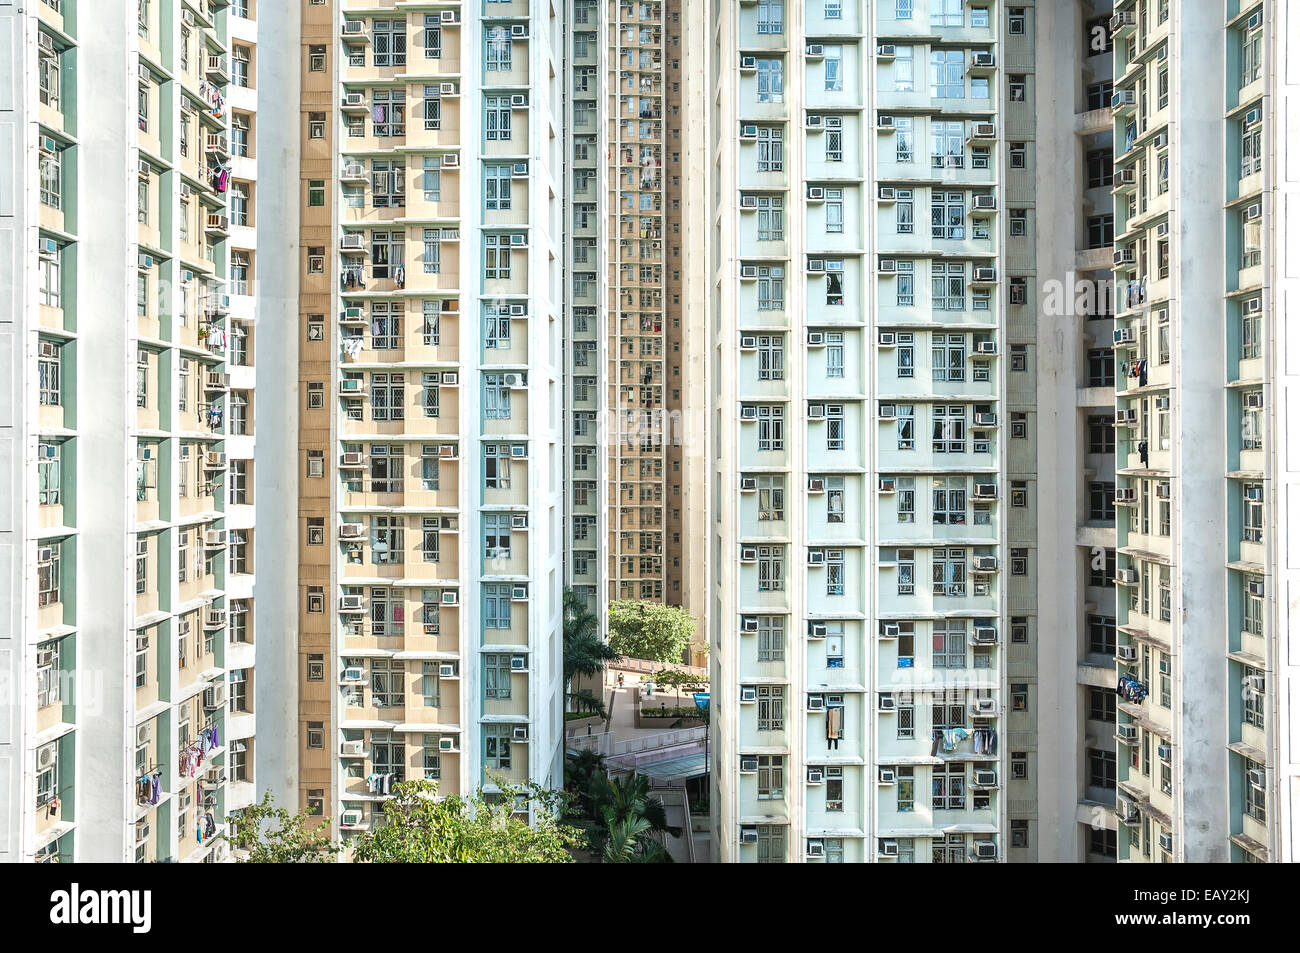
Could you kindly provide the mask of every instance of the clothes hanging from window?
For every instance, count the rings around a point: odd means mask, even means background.
[[[1146,440],[1138,442],[1137,448],[1141,464],[1144,468],[1149,465],[1149,446]]]
[[[1141,704],[1145,699],[1148,693],[1147,687],[1134,675],[1126,673],[1120,676],[1116,689],[1116,694],[1131,704]]]
[[[826,737],[829,745],[836,748],[843,735],[844,711],[843,707],[833,706],[826,709]]]

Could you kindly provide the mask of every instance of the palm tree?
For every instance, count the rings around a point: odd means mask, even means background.
[[[566,690],[576,676],[594,676],[600,674],[608,663],[620,657],[601,637],[599,618],[590,609],[584,599],[570,589],[565,589],[563,596],[562,610],[563,626],[563,674]]]

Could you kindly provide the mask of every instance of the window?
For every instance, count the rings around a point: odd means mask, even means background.
[[[941,260],[936,260],[931,263],[932,307],[936,310],[965,311],[965,264],[960,262],[945,262]]]
[[[241,45],[233,45],[231,52],[231,73],[232,83],[236,86],[246,88],[250,86],[250,70],[251,48]]]
[[[484,734],[484,767],[489,770],[508,770],[511,766],[511,726],[498,724],[485,724],[483,728]]]
[[[823,45],[824,86],[827,91],[843,91],[843,48],[838,45]]]
[[[779,172],[783,170],[783,155],[784,129],[780,126],[759,126],[757,132],[757,172]]]
[[[758,415],[758,451],[780,451],[784,449],[784,434],[785,408],[781,405],[759,405],[757,409]]]
[[[784,267],[776,264],[771,266],[759,266],[757,287],[758,301],[758,311],[784,310],[785,298]]]
[[[936,382],[957,381],[964,381],[966,373],[966,338],[964,334],[945,334],[935,331],[931,336],[932,379]]]
[[[760,335],[757,340],[759,369],[759,380],[784,380],[784,338],[780,335]]]
[[[507,210],[511,208],[511,180],[513,169],[512,165],[507,163],[485,163],[484,168],[484,209],[489,210]]]
[[[930,120],[931,136],[931,158],[933,168],[964,168],[964,123],[959,121]]]
[[[512,136],[511,126],[512,110],[510,95],[496,96],[484,96],[485,112],[485,140],[490,141],[509,141]]]
[[[38,505],[57,505],[61,503],[61,477],[62,473],[61,460],[62,443],[51,440],[42,440],[39,445],[37,462],[38,484]]]
[[[770,799],[775,800],[784,798],[784,783],[785,761],[784,757],[779,755],[758,755],[757,796],[759,800]]]
[[[1010,8],[1008,11],[1008,33],[1011,35],[1026,35],[1027,23],[1026,12],[1024,8]]]
[[[757,477],[758,495],[758,520],[763,521],[780,521],[785,519],[784,499],[785,485],[785,477],[777,475],[764,475]]]
[[[53,356],[44,355],[39,358],[38,365],[38,394],[39,404],[45,406],[61,406],[62,347],[56,344]]]
[[[404,420],[405,398],[405,384],[404,375],[400,372],[393,373],[375,373],[370,376],[371,409],[372,419],[376,421],[397,420]]]
[[[931,98],[938,99],[964,98],[964,77],[965,73],[964,52],[960,50],[932,50],[930,60]]]
[[[484,69],[489,72],[509,72],[512,68],[512,46],[509,26],[487,26],[485,30],[485,48]]]
[[[760,195],[757,199],[757,237],[759,241],[780,241],[784,239],[784,216],[783,212],[784,202],[782,196]]]
[[[1011,707],[1012,711],[1027,711],[1029,694],[1028,685],[1024,683],[1010,683],[1011,697]]]
[[[401,137],[406,134],[405,119],[405,98],[406,94],[404,89],[393,89],[389,90],[377,89],[372,92],[372,104],[371,115],[373,136],[380,138],[390,138]]]
[[[1102,750],[1089,748],[1088,753],[1089,786],[1109,789],[1114,789],[1116,782],[1116,753],[1112,750]]]
[[[372,22],[371,40],[373,63],[375,67],[388,66],[403,66],[406,62],[406,19],[377,19]]]
[[[39,78],[39,102],[56,111],[60,111],[61,97],[61,63],[58,53],[52,54],[43,52],[38,56]]]
[[[966,550],[958,548],[948,549],[936,548],[932,555],[932,594],[936,596],[963,597],[967,594],[966,575]]]
[[[424,17],[424,25],[422,33],[424,52],[426,58],[435,59],[441,57],[442,47],[442,34],[439,15],[435,14],[431,15],[427,14]]]
[[[758,587],[759,591],[784,591],[785,561],[784,550],[776,545],[775,546],[757,547],[757,557],[759,573],[759,580]]]
[[[327,63],[327,47],[324,45],[316,45],[314,44],[309,46],[309,72],[325,72]]]
[[[932,809],[937,810],[964,810],[966,806],[966,776],[964,763],[958,762],[938,765],[932,767]]]
[[[824,195],[825,233],[830,234],[839,234],[844,232],[844,205],[843,200],[844,190],[840,188],[825,188]]]
[[[931,663],[935,669],[967,669],[967,641],[966,622],[962,620],[937,620],[933,623]]]
[[[786,631],[786,618],[782,616],[760,616],[759,620],[758,637],[758,662],[775,662],[784,661],[785,657]]]
[[[756,60],[757,74],[757,97],[759,103],[778,103],[783,102],[783,61],[779,59],[772,59],[765,58]]]
[[[1011,751],[1010,758],[1011,777],[1015,780],[1027,780],[1029,777],[1029,759],[1028,752],[1020,751]]]
[[[1247,27],[1241,31],[1241,73],[1239,86],[1243,88],[1261,78],[1263,54],[1262,50],[1263,30],[1262,25],[1255,27]]]
[[[761,35],[776,35],[784,32],[784,0],[759,0],[757,14],[757,33]]]
[[[485,234],[484,239],[484,255],[483,276],[485,280],[504,280],[511,278],[511,256],[510,247],[511,243],[509,235]]]
[[[900,163],[910,163],[914,161],[914,121],[912,117],[895,116],[894,120],[895,138],[895,160]]]
[[[783,731],[785,727],[785,686],[761,685],[756,687],[757,703],[757,731]]]

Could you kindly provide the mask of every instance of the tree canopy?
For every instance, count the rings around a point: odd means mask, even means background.
[[[610,603],[609,618],[609,645],[618,654],[636,658],[667,663],[680,663],[684,653],[690,645],[696,626],[694,618],[681,607],[643,601],[617,600]]]

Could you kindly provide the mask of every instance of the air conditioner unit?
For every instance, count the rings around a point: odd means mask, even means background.
[[[1137,182],[1137,172],[1136,168],[1130,167],[1120,169],[1116,170],[1114,178],[1116,183],[1120,185],[1135,185]]]
[[[1249,221],[1258,219],[1262,217],[1262,203],[1254,203],[1246,207],[1244,214],[1244,218]]]
[[[878,263],[878,269],[880,273],[897,273],[897,262],[895,259],[881,258]]]
[[[807,113],[805,120],[805,126],[809,129],[820,129],[824,128],[824,118],[821,114]]]
[[[740,70],[743,72],[751,72],[756,70],[756,57],[751,55],[742,55],[740,58]]]
[[[814,59],[819,59],[824,57],[824,48],[823,44],[816,44],[810,43],[805,45],[805,54],[807,58]]]
[[[359,522],[345,522],[340,525],[339,534],[339,539],[361,539],[365,537],[366,533],[364,524]]]
[[[825,340],[825,336],[824,332],[818,331],[808,331],[806,337],[807,345],[811,347],[819,347],[824,346]]]
[[[1159,844],[1161,849],[1168,853],[1172,853],[1173,849],[1173,834],[1170,832],[1164,832],[1162,831],[1159,836]]]
[[[344,468],[358,468],[364,466],[364,455],[360,452],[355,451],[351,452],[345,452],[341,455],[340,462],[340,466]]]
[[[1162,743],[1157,746],[1157,755],[1160,760],[1168,762],[1170,759],[1172,751],[1171,746],[1167,743]]]
[[[516,742],[528,742],[528,725],[519,725],[512,728],[512,740]]]
[[[39,341],[39,356],[42,358],[57,358],[59,355],[59,348],[53,341]]]
[[[345,92],[343,99],[343,105],[346,107],[360,107],[364,105],[364,95],[359,92]]]
[[[756,336],[750,335],[742,335],[740,339],[740,350],[755,350],[757,346],[757,340]]]
[[[757,204],[758,196],[754,194],[750,193],[740,195],[740,207],[742,210],[751,209],[757,209]]]
[[[758,275],[758,267],[754,265],[742,265],[740,269],[740,277],[742,280],[753,279],[757,279]]]
[[[996,861],[997,857],[997,846],[995,841],[991,840],[982,839],[973,841],[973,847],[972,856],[974,860],[982,862]]]
[[[527,179],[529,176],[528,162],[524,161],[512,163],[512,178],[519,179]],[[445,231],[443,238],[447,238]],[[456,237],[458,240],[458,233]]]
[[[977,267],[973,269],[973,281],[983,283],[996,281],[996,267]]]
[[[1259,108],[1254,108],[1247,112],[1243,121],[1246,128],[1251,128],[1259,123],[1262,119],[1262,110]]]
[[[876,54],[878,58],[887,59],[891,59],[895,57],[896,53],[896,49],[894,44],[878,44]]]
[[[972,124],[971,131],[971,138],[980,139],[993,139],[996,135],[996,128],[994,123],[988,122],[978,122]]]
[[[1263,10],[1254,12],[1248,19],[1247,24],[1247,29],[1256,29],[1263,25]]]
[[[1113,339],[1115,344],[1129,344],[1135,342],[1135,335],[1134,330],[1130,327],[1116,328],[1113,333]]]
[[[39,244],[39,252],[41,257],[46,258],[57,258],[59,251],[59,246],[57,240],[48,238],[41,238]]]
[[[810,566],[824,565],[826,562],[826,555],[825,551],[818,549],[810,549],[807,553],[807,561]]]
[[[441,12],[441,21],[444,23],[458,23],[460,20],[460,10],[446,10]]]
[[[739,703],[746,704],[755,703],[757,700],[757,689],[753,686],[741,686],[739,696]]]
[[[824,783],[824,773],[822,769],[810,766],[807,770],[807,783],[813,785],[818,785]]]
[[[349,666],[344,669],[341,679],[342,682],[349,683],[357,683],[365,681],[365,672],[363,666]],[[360,742],[354,744],[360,745]]]
[[[1137,658],[1137,652],[1135,647],[1131,645],[1118,645],[1115,650],[1115,656],[1117,660],[1125,662],[1134,662]]]
[[[38,46],[41,51],[51,54],[55,54],[55,48],[52,35],[39,30],[38,35]]]
[[[757,407],[753,405],[744,405],[741,407],[740,418],[743,421],[753,421],[757,420]]]
[[[1263,500],[1263,486],[1258,484],[1251,484],[1244,487],[1243,495],[1246,501],[1255,502],[1259,502]]]
[[[528,38],[528,24],[511,24],[511,37],[517,39]]]
[[[360,826],[364,823],[364,811],[357,809],[344,810],[340,814],[340,828],[352,828]]]
[[[134,830],[135,834],[135,841],[138,845],[149,841],[151,829],[149,822],[146,818],[135,822]]]
[[[528,601],[528,585],[513,585],[511,599],[515,602]]]
[[[753,563],[757,561],[756,547],[741,547],[740,552],[740,563]]]
[[[1133,585],[1138,581],[1138,571],[1133,568],[1123,568],[1116,571],[1116,581],[1121,584]]]
[[[740,492],[754,492],[757,488],[757,479],[754,477],[744,477],[742,476],[740,480]]]
[[[512,390],[524,388],[526,385],[523,381],[523,376],[518,373],[507,373],[502,376],[502,382],[505,387]]]
[[[204,629],[221,629],[226,623],[227,614],[225,609],[221,608],[209,607],[206,611],[204,619]]]
[[[202,703],[205,710],[215,710],[221,708],[225,703],[225,688],[224,684],[216,683],[210,685],[204,690]]]
[[[137,726],[136,743],[137,747],[143,746],[149,744],[152,739],[152,723],[146,723]]]
[[[975,556],[972,561],[972,571],[982,573],[989,573],[996,572],[998,560],[996,556]]]
[[[897,840],[889,838],[882,838],[878,840],[878,855],[885,857],[897,857],[899,854],[899,848]]]
[[[138,254],[137,266],[139,271],[148,271],[152,269],[154,265],[154,260],[152,256],[147,254]]]
[[[975,625],[972,630],[972,643],[979,645],[988,645],[997,643],[997,630],[995,627],[986,625]]]
[[[1259,788],[1264,788],[1266,784],[1266,773],[1265,769],[1250,769],[1247,773],[1249,783],[1253,786]]]
[[[741,124],[740,139],[744,140],[748,139],[752,140],[757,138],[757,124]]]
[[[896,711],[897,707],[897,699],[893,694],[883,693],[878,696],[877,707],[878,712],[884,713]]]
[[[806,194],[809,201],[820,201],[824,200],[825,192],[824,186],[807,186]]]
[[[739,838],[741,844],[756,844],[758,840],[758,834],[757,827],[751,826],[741,827]]]
[[[878,783],[882,785],[895,785],[897,778],[895,769],[891,767],[881,766],[878,770]]]
[[[142,86],[151,82],[153,77],[150,67],[141,62],[138,66],[138,80]]]
[[[997,425],[997,414],[992,412],[977,412],[973,414],[973,425],[981,427],[992,427]]]
[[[1171,485],[1167,482],[1161,482],[1156,485],[1156,497],[1159,499],[1171,499]]]
[[[364,33],[365,24],[363,20],[352,19],[343,21],[342,26],[342,34],[346,36],[358,36]]]
[[[996,483],[976,482],[973,487],[972,497],[976,499],[996,499],[998,495],[998,487]]]
[[[454,752],[457,750],[456,741],[457,739],[453,737],[441,737],[439,740],[439,752]]]
[[[443,154],[441,161],[442,168],[459,168],[459,154]]]
[[[896,199],[896,191],[895,187],[881,186],[878,189],[878,197],[881,202],[894,202]]]
[[[445,459],[454,459],[458,458],[458,444],[441,444],[438,449],[438,457]],[[445,382],[445,374],[444,376],[444,384]]]
[[[997,715],[997,704],[995,699],[991,697],[976,697],[971,703],[970,708],[971,713],[978,716]]]
[[[1257,296],[1243,300],[1242,310],[1244,314],[1255,314],[1261,312],[1262,308],[1262,297]]]
[[[524,444],[513,444],[510,448],[510,454],[512,458],[519,459],[526,459],[528,454],[528,447]]]
[[[806,856],[810,858],[821,858],[825,857],[825,848],[823,840],[810,838],[806,842]]]
[[[997,773],[994,769],[976,768],[973,773],[973,782],[975,786],[985,788],[997,788]]]
[[[358,612],[363,610],[363,599],[362,595],[351,594],[341,596],[339,602],[339,608],[341,612]]]
[[[881,114],[877,116],[877,128],[885,130],[894,130],[894,116]]]
[[[208,548],[215,548],[224,547],[227,542],[227,535],[225,530],[206,530],[204,536],[204,545]]]
[[[740,761],[740,773],[745,774],[749,774],[756,773],[758,769],[758,758],[755,756],[741,756]]]
[[[512,655],[510,665],[512,671],[521,672],[527,670],[527,655]]]
[[[995,65],[994,53],[986,51],[973,51],[971,55],[971,67],[989,68]]]
[[[825,405],[821,403],[809,403],[807,406],[807,417],[810,419],[824,419],[826,416]]]
[[[821,639],[826,637],[827,633],[826,623],[810,621],[808,625],[808,635],[810,639]]]
[[[444,590],[441,595],[441,604],[445,606],[457,606],[459,602],[458,590]]]
[[[811,712],[814,711],[824,711],[826,707],[824,695],[819,694],[810,694],[807,698],[807,710]]]
[[[980,194],[973,197],[973,209],[979,211],[986,211],[996,209],[996,197],[991,194]]]
[[[449,96],[455,96],[457,92],[455,83],[451,82],[443,82],[439,84],[439,90],[440,96],[446,97]]]
[[[225,452],[207,451],[204,455],[204,465],[205,469],[214,470],[224,469],[227,465],[227,458]]]
[[[455,663],[441,663],[439,669],[439,678],[448,678],[448,679],[457,677],[457,672]]]
[[[757,616],[743,616],[741,620],[741,632],[757,632],[758,628],[758,620]]]
[[[997,342],[994,340],[981,340],[976,343],[975,348],[975,353],[982,355],[992,355],[997,353]]]
[[[809,477],[807,484],[808,492],[813,493],[821,493],[825,491],[825,478]]]
[[[1116,799],[1116,810],[1117,818],[1122,822],[1128,824],[1134,823],[1139,820],[1140,814],[1138,806],[1131,801],[1119,795]]]
[[[1113,261],[1114,265],[1134,264],[1136,260],[1136,253],[1135,249],[1131,247],[1116,250],[1113,254]]]
[[[1248,593],[1252,596],[1259,597],[1264,596],[1265,586],[1263,579],[1253,579],[1248,581],[1247,586]]]
[[[1153,139],[1152,144],[1154,148],[1159,149],[1168,146],[1169,142],[1168,133],[1158,133]]]
[[[896,416],[896,406],[891,403],[879,405],[878,416],[881,419],[894,419]]]
[[[1112,98],[1112,109],[1116,109],[1136,104],[1136,92],[1132,89],[1121,89],[1114,91]]]

